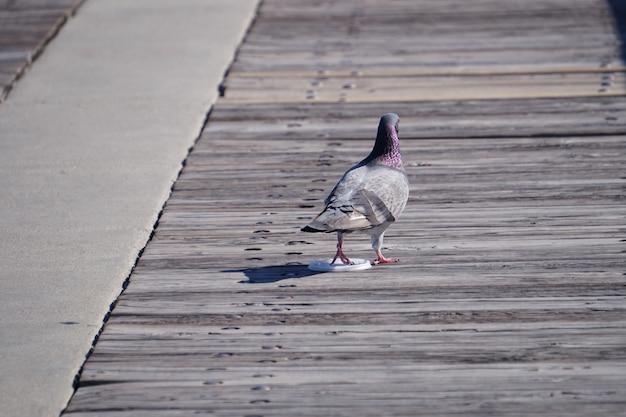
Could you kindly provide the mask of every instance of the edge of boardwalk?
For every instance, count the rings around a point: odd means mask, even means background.
[[[150,233],[190,147],[198,135],[231,59],[255,12],[257,0],[235,1],[182,0],[86,1],[66,24],[0,106],[0,186],[4,192],[0,204],[1,259],[0,286],[0,369],[1,416],[58,416],[73,393],[73,382],[112,303],[116,299]]]

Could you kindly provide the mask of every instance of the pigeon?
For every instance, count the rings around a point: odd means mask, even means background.
[[[408,200],[409,192],[408,180],[403,165],[399,147],[398,130],[399,116],[394,113],[387,113],[381,117],[374,146],[371,152],[367,157],[344,173],[342,177],[324,201],[325,207],[310,223],[301,229],[304,232],[337,232],[337,251],[331,265],[339,259],[343,264],[349,265],[353,262],[345,255],[342,248],[344,235],[353,232],[361,232],[370,236],[373,248],[377,257],[373,264],[394,263],[400,260],[384,257],[381,251],[384,233],[402,212]]]

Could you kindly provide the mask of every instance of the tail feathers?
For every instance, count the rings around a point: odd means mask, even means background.
[[[301,227],[301,231],[306,232],[311,232],[315,233],[326,232],[326,233],[331,232],[336,230],[329,228],[330,227],[322,222],[316,220],[318,219],[315,219],[312,221],[307,225],[302,228]]]
[[[341,204],[331,204],[307,225],[300,230],[306,232],[323,232],[328,233],[340,231],[344,232],[369,229],[373,226],[364,214],[354,209],[353,205]]]

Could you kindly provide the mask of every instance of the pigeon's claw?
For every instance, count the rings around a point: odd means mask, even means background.
[[[342,263],[346,265],[352,265],[354,264],[343,252],[341,248],[342,247],[338,247],[337,252],[331,263],[332,264],[334,264],[337,260],[337,259],[341,260]]]
[[[385,258],[382,253],[383,252],[377,251],[376,250],[377,255],[377,259],[373,261],[373,264],[376,265],[388,263],[396,263],[400,262],[400,259],[392,258]]]

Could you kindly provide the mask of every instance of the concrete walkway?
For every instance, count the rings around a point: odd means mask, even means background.
[[[116,299],[138,255],[147,242],[159,212],[217,94],[217,88],[255,12],[256,0],[181,0],[174,2],[163,0],[88,0],[65,26],[0,108],[0,263],[0,416],[58,416],[74,392],[72,384],[112,303]]]

